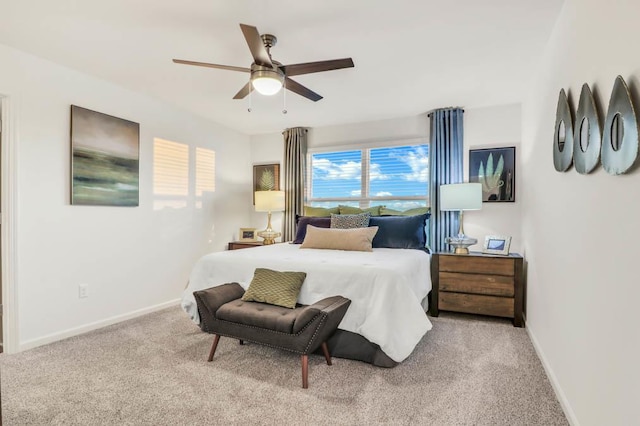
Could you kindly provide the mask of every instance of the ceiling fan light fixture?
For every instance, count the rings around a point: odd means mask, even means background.
[[[274,70],[266,69],[263,69],[252,71],[251,78],[252,85],[257,92],[263,95],[270,96],[279,92],[283,85],[284,75]]]

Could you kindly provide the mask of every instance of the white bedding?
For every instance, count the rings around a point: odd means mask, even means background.
[[[182,307],[195,322],[199,322],[193,291],[237,281],[246,290],[252,278],[255,268],[263,267],[281,271],[302,271],[307,273],[298,301],[302,304],[312,304],[328,296],[339,295],[352,299],[351,305],[339,326],[340,329],[360,334],[380,347],[393,361],[400,362],[407,358],[424,335],[432,326],[425,313],[421,303],[431,289],[430,270],[430,255],[420,250],[390,249],[380,248],[370,252],[349,252],[333,250],[301,249],[299,245],[287,244],[277,244],[247,249],[212,253],[201,258],[192,269],[188,286],[183,293]]]

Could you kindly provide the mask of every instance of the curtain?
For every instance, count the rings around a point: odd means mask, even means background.
[[[451,250],[444,241],[446,237],[457,235],[459,225],[457,212],[439,211],[439,186],[444,184],[459,183],[463,181],[463,111],[460,107],[434,110],[430,115],[430,152],[429,159],[430,181],[430,205],[431,209],[430,246],[433,252],[447,252]]]
[[[283,132],[284,138],[284,175],[285,209],[283,223],[283,232],[282,241],[290,241],[294,240],[296,231],[295,224],[296,215],[303,215],[304,211],[304,190],[305,168],[307,149],[307,129],[300,127],[287,129]]]

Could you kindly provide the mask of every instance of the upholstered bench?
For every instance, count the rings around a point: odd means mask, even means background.
[[[238,283],[230,283],[194,292],[200,318],[200,328],[204,331],[215,335],[208,359],[209,363],[213,359],[220,336],[230,337],[240,340],[241,345],[244,340],[286,350],[301,354],[302,366],[302,388],[308,388],[308,355],[321,347],[327,363],[331,366],[331,360],[326,341],[335,331],[352,301],[340,296],[329,297],[311,305],[298,305],[293,309],[263,303],[242,301],[244,290]]]

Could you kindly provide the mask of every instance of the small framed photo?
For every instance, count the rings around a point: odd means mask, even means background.
[[[253,242],[257,241],[256,234],[256,228],[240,228],[239,231],[239,241],[252,242]]]
[[[483,253],[491,254],[504,255],[508,255],[511,241],[511,236],[500,236],[490,235],[485,237],[485,240],[483,249]]]

